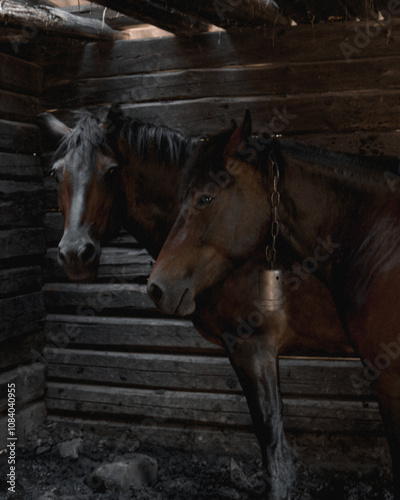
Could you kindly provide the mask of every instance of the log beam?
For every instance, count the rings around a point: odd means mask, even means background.
[[[179,9],[199,18],[203,19],[216,26],[229,30],[229,29],[260,26],[272,26],[276,24],[287,24],[287,21],[280,11],[278,5],[272,0],[193,0],[189,3],[184,0],[161,0],[163,4],[167,4],[170,8]]]
[[[186,14],[188,9],[184,8],[182,12],[169,5],[166,5],[162,2],[151,0],[99,0],[97,3],[122,13],[128,16],[156,26],[164,30],[179,36],[192,36],[208,30],[208,25],[200,20]]]
[[[29,30],[30,37],[32,37],[32,32],[37,32],[41,31],[61,34],[71,36],[75,36],[92,39],[119,39],[124,38],[123,34],[110,28],[108,25],[93,19],[84,19],[59,9],[45,6],[35,6],[23,5],[13,0],[6,0],[1,3],[0,12],[0,26],[8,28],[21,28],[21,32],[14,36],[27,37],[27,30]]]

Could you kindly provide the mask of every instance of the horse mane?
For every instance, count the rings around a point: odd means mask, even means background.
[[[354,154],[339,152],[294,141],[278,140],[279,148],[281,153],[290,155],[306,161],[305,168],[312,169],[318,174],[318,172],[334,177],[339,180],[344,177],[346,180],[365,188],[378,188],[382,186],[387,187],[387,180],[383,174],[390,173],[399,176],[400,158],[384,156],[378,157],[368,157]],[[318,167],[313,167],[314,163]]]
[[[304,161],[304,168],[313,169],[316,174],[320,172],[340,180],[341,177],[353,182],[358,185],[373,189],[380,186],[387,186],[387,180],[383,174],[389,172],[395,174],[397,179],[399,173],[400,159],[391,157],[369,157],[353,154],[339,152],[298,142],[265,135],[259,136],[250,136],[240,148],[237,153],[238,157],[250,163],[265,174],[269,176],[268,162],[271,151],[279,166],[284,164],[283,155],[287,154],[298,158]],[[184,167],[179,193],[180,199],[184,198],[197,181],[205,181],[211,176],[210,180],[224,170],[223,159],[224,150],[234,130],[230,129],[215,135],[199,143]],[[283,181],[285,169],[281,167],[281,176]]]
[[[139,120],[130,118],[125,115],[123,119],[123,125],[121,131],[121,136],[126,138],[130,149],[135,148],[143,161],[147,161],[156,153],[158,161],[168,167],[176,165],[183,165],[198,141],[198,138],[189,138],[180,133],[165,126],[158,126],[151,123],[143,123]],[[110,147],[107,135],[107,129],[103,125],[102,117],[97,116],[85,110],[79,110],[74,113],[79,119],[69,134],[63,137],[53,156],[54,162],[60,159],[71,149],[79,149],[85,163],[92,167],[95,159],[94,150],[98,148],[105,148]]]
[[[139,120],[131,119],[127,118],[121,130],[121,136],[127,140],[130,149],[136,148],[138,154],[143,161],[148,161],[155,155],[160,163],[164,164],[166,167],[181,166],[191,154],[199,138],[190,138],[186,137],[178,131],[173,130],[166,126],[161,126],[150,123],[143,123]]]

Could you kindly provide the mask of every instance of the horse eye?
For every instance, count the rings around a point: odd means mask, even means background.
[[[213,197],[207,195],[203,195],[198,198],[197,205],[199,208],[203,208],[209,205],[214,199]]]
[[[109,167],[106,172],[106,176],[109,177],[115,176],[114,175],[118,169],[118,165],[114,165],[110,167]]]

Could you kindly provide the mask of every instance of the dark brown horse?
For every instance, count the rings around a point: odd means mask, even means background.
[[[167,128],[143,124],[125,117],[117,107],[112,107],[104,122],[91,115],[84,115],[72,130],[50,115],[45,116],[49,128],[61,139],[53,169],[58,181],[59,202],[66,221],[64,236],[60,243],[60,260],[71,279],[81,281],[95,278],[101,242],[123,226],[141,242],[156,257],[178,213],[178,185],[182,165],[192,151],[195,141],[187,139]],[[281,415],[282,408],[277,381],[277,352],[291,353],[327,352],[333,354],[351,353],[352,349],[339,323],[330,294],[313,276],[292,260],[292,253],[280,253],[280,263],[285,267],[292,266],[293,274],[286,279],[287,297],[285,310],[260,316],[258,301],[258,275],[265,262],[264,252],[255,248],[240,265],[235,265],[225,278],[199,295],[196,300],[196,309],[192,317],[195,327],[210,341],[227,347],[231,363],[237,374],[247,400],[266,468],[264,497],[270,499],[290,498],[294,477],[293,465],[284,434]],[[240,331],[246,321],[255,333],[245,342],[241,342]],[[85,245],[95,248],[93,255],[86,254]],[[224,182],[223,176],[215,181]]]
[[[281,244],[277,249],[278,261],[287,246],[300,256],[303,266],[318,275],[331,291],[341,320],[351,342],[368,367],[374,366],[379,374],[377,381],[378,401],[392,456],[395,498],[400,499],[400,241],[400,204],[399,193],[388,180],[397,171],[398,159],[378,165],[373,161],[264,137],[259,139],[256,148],[251,135],[251,116],[246,112],[243,124],[232,134],[221,134],[198,147],[188,163],[182,187],[184,195],[183,207],[159,256],[148,284],[149,293],[162,311],[170,313],[192,314],[197,305],[197,301],[209,287],[214,286],[257,250],[262,253],[277,232],[272,226],[278,226]],[[272,331],[278,354],[292,342],[286,329]],[[239,357],[244,345],[254,338],[250,337],[235,349],[232,356]],[[291,269],[286,267],[285,277],[290,281],[295,277]],[[216,190],[209,180],[216,178],[223,179]],[[307,291],[304,285],[297,299],[301,300]],[[290,309],[293,298],[287,294]]]

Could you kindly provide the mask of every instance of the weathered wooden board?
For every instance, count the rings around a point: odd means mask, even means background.
[[[63,234],[65,221],[63,215],[57,210],[52,209],[45,214],[45,228],[46,242],[48,247],[57,246]],[[117,237],[105,242],[105,245],[110,246],[115,246],[129,248],[139,248],[138,244],[134,237],[128,234],[125,230],[121,229]]]
[[[20,445],[36,431],[40,425],[46,421],[47,412],[44,401],[39,401],[19,410],[16,416],[16,429],[18,429],[18,442]],[[7,445],[7,416],[0,418],[0,449],[4,449]]]
[[[306,133],[292,138],[308,144],[326,148],[341,152],[358,154],[362,155],[379,157],[384,156],[399,157],[399,150],[400,131],[380,132],[375,131],[331,134],[316,134]]]
[[[46,171],[44,174],[43,180],[45,191],[45,205],[48,210],[58,210],[58,200],[57,183],[54,177],[49,175]]]
[[[41,149],[40,133],[39,128],[35,125],[0,119],[0,149],[16,153],[39,153]]]
[[[50,347],[44,350],[44,357],[50,361],[47,374],[49,379],[54,378],[109,385],[132,386],[144,388],[211,392],[241,393],[241,388],[227,357],[217,357],[170,354],[103,352],[88,350],[74,350],[70,348],[56,348]],[[359,383],[356,391],[352,381],[354,377],[358,381],[363,379],[363,369],[360,361],[352,360],[280,359],[280,377],[281,391],[284,396],[327,398],[347,398],[360,399],[375,397],[374,387],[365,380],[365,384],[362,388],[362,394],[359,394]]]
[[[203,356],[143,353],[120,353],[116,352],[102,353],[87,350],[77,351],[70,349],[61,349],[49,347],[45,349],[44,356],[49,360],[48,379],[78,380],[82,383],[94,383],[108,385],[132,386],[143,388],[230,393],[241,393],[241,388],[227,358]]]
[[[0,270],[0,297],[3,297],[13,295],[40,290],[43,283],[43,272],[40,266],[26,266],[22,267],[6,268]]]
[[[23,155],[0,152],[0,178],[4,179],[8,179],[27,180],[25,179],[37,180],[43,178],[42,168],[38,157],[31,155]]]
[[[44,230],[41,228],[21,228],[17,229],[0,230],[0,259],[12,259],[24,257],[31,257],[44,256],[46,249],[44,235]]]
[[[195,422],[213,425],[248,427],[252,424],[244,396],[233,394],[212,394],[208,393],[127,388],[103,387],[81,384],[73,384],[48,382],[46,394],[46,405],[49,411],[82,413],[89,415],[129,417],[137,421],[153,418],[160,422],[184,422],[192,426]],[[312,432],[384,432],[377,404],[372,402],[365,405],[361,402],[352,401],[288,399],[284,399],[284,423],[286,428]]]
[[[42,353],[44,345],[43,322],[40,322],[36,329],[34,327],[31,333],[28,333],[19,337],[12,337],[0,343],[0,370],[5,370],[23,364],[32,363],[43,360]]]
[[[64,348],[78,346],[78,347],[102,349],[106,351],[118,350],[163,352],[167,351],[199,353],[208,354],[212,352],[223,353],[222,349],[204,339],[188,320],[165,318],[161,319],[155,318],[115,317],[91,316],[58,314],[47,314],[45,329],[47,343],[51,346]]]
[[[21,336],[31,332],[37,329],[39,325],[43,325],[45,317],[45,312],[42,293],[40,291],[28,294],[0,300],[0,341],[13,337]]]
[[[62,309],[65,313],[72,311],[79,315],[86,315],[103,314],[106,312],[117,312],[123,310],[123,315],[128,315],[135,310],[140,310],[156,312],[154,304],[148,296],[145,285],[118,283],[118,277],[111,281],[111,283],[99,284],[48,283],[44,285],[43,289],[44,299],[48,310]]]
[[[46,90],[47,107],[59,106],[61,102],[63,107],[75,107],[114,102],[138,102],[202,98],[215,96],[220,97],[258,95],[288,95],[359,90],[365,90],[367,80],[369,88],[383,89],[400,88],[400,72],[399,67],[400,57],[389,57],[380,59],[366,59],[354,61],[349,72],[349,64],[345,61],[319,62],[320,63],[264,64],[253,67],[196,69],[169,72],[149,73],[111,77],[74,80]]]
[[[233,118],[239,122],[243,119],[245,109],[248,108],[252,114],[255,131],[290,135],[308,133],[313,130],[317,130],[321,133],[343,132],[350,133],[360,131],[392,131],[400,128],[400,92],[396,90],[371,90],[362,92],[354,91],[340,93],[308,94],[284,97],[268,96],[254,96],[233,98],[211,98],[122,105],[123,109],[129,116],[158,124],[166,124],[188,135],[197,135],[207,133],[217,133],[224,129],[230,129]],[[60,111],[59,116],[68,123],[75,122],[69,111]]]
[[[30,182],[22,182],[10,180],[0,180],[0,226],[14,226],[33,227],[41,226],[43,222],[44,208],[44,192],[42,183]]]
[[[43,53],[41,63],[48,67],[48,85],[66,78],[93,78],[159,71],[178,70],[197,68],[217,68],[267,63],[284,63],[338,61],[399,56],[400,36],[397,20],[388,27],[369,21],[290,27],[276,29],[264,35],[246,30],[240,33],[230,34],[219,32],[203,34],[183,43],[172,36],[149,40],[117,41],[112,44],[89,43],[84,47],[77,44],[67,48],[58,47],[60,53],[55,54]],[[65,60],[69,51],[70,59],[65,65],[59,62]],[[367,36],[373,32],[373,36]]]
[[[57,246],[61,239],[64,231],[65,219],[61,212],[56,211],[48,211],[45,215],[44,224],[46,243],[48,247]],[[46,204],[48,197],[46,194]]]
[[[43,69],[38,65],[0,52],[0,88],[30,95],[40,96],[42,92],[44,82]]]
[[[34,96],[27,96],[4,90],[0,90],[0,115],[2,119],[19,121],[32,122],[42,110],[41,104],[38,98]]]
[[[45,387],[45,365],[38,363],[19,367],[11,371],[0,374],[0,392],[1,396],[0,401],[0,413],[6,413],[7,407],[7,389],[9,383],[15,383],[15,403],[17,410],[27,403],[34,401],[40,398],[44,395]]]
[[[133,280],[145,279],[150,275],[154,264],[152,257],[144,249],[126,248],[103,247],[100,259],[97,280],[105,281],[117,277],[123,282],[129,282]],[[44,263],[44,269],[46,277],[46,281],[65,281],[68,279],[61,265],[59,264],[57,256],[58,252],[56,248],[52,248],[47,251]]]

